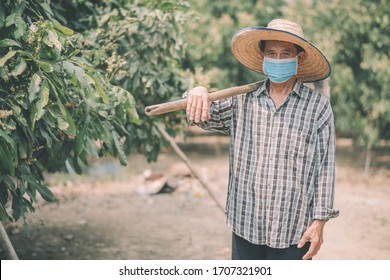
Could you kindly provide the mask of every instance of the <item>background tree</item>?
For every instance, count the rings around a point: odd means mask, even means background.
[[[378,145],[381,139],[389,139],[390,123],[390,70],[390,31],[388,27],[390,19],[390,1],[386,0],[370,1],[334,1],[298,1],[294,3],[302,9],[312,12],[311,16],[307,16],[302,18],[309,31],[324,48],[330,57],[333,69],[333,74],[331,80],[332,93],[331,98],[336,119],[336,128],[339,136],[351,137],[356,145],[367,149],[365,169],[367,175],[371,159],[371,149]]]
[[[265,77],[248,69],[240,64],[231,53],[230,44],[232,38],[235,32],[244,27],[256,25],[265,26],[271,19],[282,16],[282,10],[285,2],[284,0],[270,1],[241,1],[237,0],[231,1],[212,1],[202,0],[200,1],[190,0],[191,8],[191,16],[185,28],[188,39],[188,51],[190,55],[192,66],[195,71],[197,81],[202,84],[209,85],[213,88],[223,89],[228,87],[250,83],[263,79]]]
[[[181,64],[184,46],[181,25],[185,18],[181,10],[185,9],[185,4],[180,1],[97,1],[76,1],[19,0],[15,1],[1,1],[0,6],[0,205],[0,221],[8,219],[15,221],[21,217],[25,220],[27,211],[34,211],[38,191],[44,199],[51,201],[55,199],[49,188],[44,182],[44,171],[51,172],[68,169],[81,173],[91,157],[101,157],[107,155],[117,156],[122,164],[126,164],[127,154],[136,149],[143,151],[149,160],[156,159],[158,152],[165,144],[153,124],[163,119],[173,131],[183,118],[178,118],[180,113],[158,118],[146,119],[143,113],[144,104],[170,99],[181,94],[180,90],[184,88]],[[130,91],[137,97],[136,102]]]
[[[154,118],[147,117],[144,113],[145,106],[180,98],[182,93],[188,88],[189,80],[191,75],[185,74],[185,36],[181,27],[185,25],[186,17],[185,12],[188,8],[187,3],[180,0],[166,1],[142,1],[126,0],[104,1],[100,0],[90,1],[75,0],[66,2],[55,0],[53,4],[55,12],[64,24],[83,34],[91,43],[93,50],[84,55],[85,59],[92,62],[95,68],[105,75],[109,82],[127,90],[132,93],[136,101],[136,107],[140,120],[138,124],[128,123],[126,129],[131,132],[123,144],[127,155],[137,149],[144,153],[148,160],[156,160],[159,153],[166,144],[153,124],[157,122],[166,124],[166,129],[173,135],[177,134],[185,121],[183,112],[179,112]]]

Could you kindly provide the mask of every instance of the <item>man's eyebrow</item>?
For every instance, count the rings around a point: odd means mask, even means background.
[[[285,52],[294,52],[296,49],[293,47],[286,47],[288,48],[284,48],[280,51]],[[273,48],[269,48],[271,49],[266,49],[265,52],[268,52],[266,53],[277,51]]]

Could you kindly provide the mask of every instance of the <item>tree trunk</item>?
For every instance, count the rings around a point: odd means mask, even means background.
[[[8,256],[10,260],[17,260],[19,259],[10,240],[2,223],[0,221],[0,239],[2,244],[5,249]]]
[[[366,156],[364,171],[364,175],[367,176],[369,176],[370,166],[371,166],[372,152],[372,147],[369,145],[367,145]]]

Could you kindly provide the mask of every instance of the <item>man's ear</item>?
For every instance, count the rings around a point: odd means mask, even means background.
[[[265,55],[263,54],[265,53],[260,50],[262,49],[259,49],[259,53],[261,58],[264,58]]]
[[[261,59],[262,58],[265,56],[263,51],[262,50],[262,45],[260,40],[258,43],[258,48]]]
[[[297,55],[298,57],[298,65],[300,65],[306,57],[306,53],[303,51],[302,51]]]

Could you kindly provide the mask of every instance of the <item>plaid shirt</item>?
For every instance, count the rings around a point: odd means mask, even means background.
[[[278,109],[270,97],[265,82],[256,90],[243,95],[212,103],[210,121],[199,124],[203,129],[219,131],[230,135],[230,162],[229,183],[226,208],[227,221],[233,232],[254,244],[267,245],[274,248],[284,248],[298,243],[304,232],[314,219],[325,220],[338,216],[339,211],[333,209],[335,174],[335,135],[333,115],[330,103],[326,97],[297,81],[293,90],[282,105]]]

